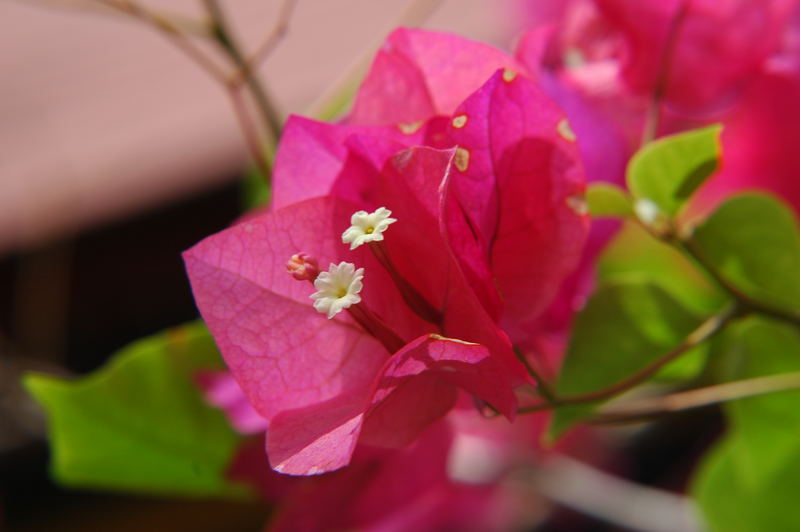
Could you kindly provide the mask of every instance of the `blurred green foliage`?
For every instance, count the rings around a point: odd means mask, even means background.
[[[592,218],[619,217],[623,218],[633,215],[633,210],[631,204],[631,200],[626,191],[619,187],[608,183],[593,183],[587,187],[586,198]]]
[[[601,286],[594,294],[575,322],[572,336],[556,389],[559,396],[577,395],[610,386],[631,375],[678,346],[688,334],[700,324],[701,320],[673,298],[657,284],[638,279]],[[555,438],[593,411],[593,404],[581,404],[558,408],[553,416],[550,428],[550,437]]]
[[[726,281],[751,298],[800,315],[800,232],[792,210],[777,199],[770,196],[759,194],[746,194],[733,197],[721,205],[710,217],[697,227],[690,242],[697,251]]]
[[[795,507],[800,489],[800,407],[800,390],[781,392],[738,400],[727,404],[725,409],[729,426],[726,434],[706,456],[693,481],[692,492],[698,502],[711,530],[722,532],[787,531],[800,530],[800,514]],[[721,349],[715,356],[725,357],[726,378],[734,380],[800,371],[800,332],[794,327],[754,316],[730,329]]]
[[[172,329],[134,343],[115,354],[106,367],[84,378],[69,380],[38,374],[27,374],[23,384],[47,412],[52,452],[51,470],[56,480],[68,486],[175,495],[209,496],[246,494],[246,488],[227,482],[224,472],[240,440],[221,412],[207,405],[193,379],[199,369],[220,369],[222,363],[212,337],[202,323],[196,322]]]

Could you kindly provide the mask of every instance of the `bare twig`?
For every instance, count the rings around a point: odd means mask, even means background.
[[[249,111],[245,96],[237,87],[229,87],[228,92],[236,115],[238,120],[250,154],[259,170],[265,178],[269,178],[270,174],[270,163],[266,157],[264,146],[260,140],[257,127],[253,121]]]
[[[117,16],[127,14],[106,2],[95,0],[17,0],[18,2],[28,4],[38,4],[42,7]],[[209,36],[209,28],[207,21],[195,19],[181,14],[163,10],[158,10],[140,5],[138,9],[148,11],[153,18],[161,20],[189,35],[205,37]]]
[[[217,81],[223,85],[227,84],[228,74],[212,60],[198,47],[191,40],[188,34],[170,19],[139,4],[130,0],[93,0],[96,3],[145,22],[161,32],[164,36]]]
[[[644,146],[656,138],[660,119],[660,110],[669,78],[670,69],[679,32],[687,13],[691,0],[684,0],[677,9],[676,13],[670,23],[666,40],[659,62],[657,76],[653,93],[648,106],[646,113],[640,145]]]
[[[601,389],[586,393],[567,396],[558,396],[553,400],[534,405],[519,408],[518,413],[528,413],[551,409],[569,405],[591,403],[607,399],[631,389],[646,380],[666,365],[701,343],[709,339],[721,331],[729,321],[740,314],[740,310],[737,305],[733,305],[710,317],[684,339],[681,344],[666,354],[653,361],[642,369],[610,386]]]
[[[757,300],[744,293],[726,279],[722,273],[718,271],[714,264],[707,260],[695,240],[690,237],[682,240],[674,239],[668,242],[682,252],[698,265],[717,285],[737,300],[742,309],[766,315],[789,323],[796,326],[800,325],[800,315],[768,304]]]
[[[289,31],[289,24],[298,0],[284,0],[279,12],[278,17],[273,27],[264,40],[246,60],[243,66],[238,69],[231,81],[233,83],[243,83],[257,68],[259,63],[271,55]]]
[[[269,98],[265,87],[253,72],[249,72],[244,81],[252,96],[269,138],[264,142],[259,141],[263,151],[268,146],[275,146],[280,135],[283,121]],[[202,0],[211,20],[213,37],[220,48],[239,69],[246,69],[246,59],[228,24],[227,19],[217,0]],[[264,176],[269,176],[269,163],[265,154],[261,153],[256,161],[266,170]],[[238,89],[242,84],[232,81],[234,78],[229,77],[225,82],[227,86]]]
[[[671,413],[759,395],[800,389],[800,372],[788,373],[754,378],[705,387],[654,398],[632,401],[622,404],[610,406],[599,411],[589,422],[600,423],[616,423],[636,421]]]

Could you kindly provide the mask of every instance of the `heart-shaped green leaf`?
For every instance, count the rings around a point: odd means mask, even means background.
[[[221,361],[212,338],[203,324],[198,323],[172,329],[134,343],[117,353],[109,365],[89,376],[72,381],[39,374],[28,374],[24,380],[25,386],[47,412],[52,449],[52,473],[60,483],[70,486],[164,494],[203,496],[244,494],[244,487],[231,484],[224,478],[224,472],[240,440],[221,412],[207,405],[193,382],[193,375],[199,368],[220,368]]]

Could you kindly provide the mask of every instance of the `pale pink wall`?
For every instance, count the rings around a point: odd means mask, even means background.
[[[225,93],[204,73],[151,29],[121,17],[41,7],[41,2],[0,1],[0,252],[81,230],[190,193],[233,174],[247,155]],[[356,57],[376,44],[406,9],[408,3],[395,0],[299,0],[288,37],[261,68],[261,74],[282,110],[301,113]],[[444,2],[424,26],[453,32],[507,46],[513,37],[508,29],[511,2],[481,0],[452,0]],[[223,3],[248,46],[255,47],[270,27],[280,5],[279,1],[229,0]],[[191,14],[199,12],[197,0],[161,0],[150,5]]]

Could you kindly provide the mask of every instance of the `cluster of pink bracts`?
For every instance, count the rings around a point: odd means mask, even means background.
[[[800,133],[798,90],[798,50],[790,32],[795,2],[574,0],[536,3],[536,17],[552,22],[522,37],[515,56],[450,35],[401,28],[388,37],[358,93],[349,116],[336,125],[293,116],[287,122],[276,161],[271,208],[203,241],[184,254],[196,301],[232,373],[205,378],[209,395],[244,433],[265,433],[267,455],[273,470],[290,475],[323,475],[299,479],[269,472],[261,448],[244,450],[231,473],[257,481],[271,498],[285,500],[276,527],[362,527],[379,529],[502,528],[532,509],[503,494],[502,473],[534,451],[541,423],[536,417],[514,420],[519,398],[535,385],[519,357],[550,374],[556,369],[570,320],[591,287],[591,262],[609,231],[589,226],[583,195],[586,179],[621,182],[626,161],[635,147],[655,93],[662,115],[658,134],[724,119],[725,168],[703,193],[708,199],[749,184],[764,185],[800,205],[800,190],[788,176],[800,167],[800,150],[783,148]],[[356,247],[342,241],[344,231],[381,208],[391,210],[392,224],[358,229],[372,236]],[[348,262],[351,285],[330,282]],[[477,410],[498,412],[506,418],[483,419]]]

